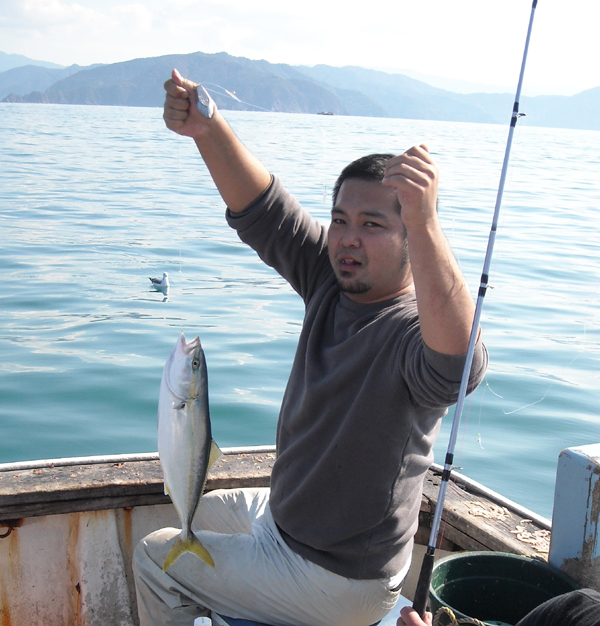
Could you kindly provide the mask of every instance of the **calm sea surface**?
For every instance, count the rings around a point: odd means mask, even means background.
[[[201,337],[208,360],[212,422],[216,441],[223,446],[273,443],[278,409],[291,364],[303,313],[301,302],[291,289],[239,242],[224,221],[224,207],[191,141],[165,130],[159,109],[79,106],[0,104],[0,462],[82,455],[156,451],[156,408],[162,368],[180,332]],[[551,516],[557,456],[566,447],[600,442],[600,132],[528,127],[524,117],[516,131],[488,291],[482,321],[491,360],[486,380],[466,405],[457,448],[457,463],[465,473],[543,515]],[[474,294],[481,274],[508,130],[506,126],[369,118],[226,112],[237,133],[318,219],[328,221],[331,185],[340,169],[349,161],[368,152],[399,152],[416,143],[427,142],[441,169],[440,216]],[[168,296],[152,290],[148,276],[159,276],[168,271],[172,285]],[[436,445],[436,461],[444,460],[453,408]]]

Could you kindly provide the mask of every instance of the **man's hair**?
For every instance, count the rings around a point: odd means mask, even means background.
[[[381,182],[384,176],[385,169],[388,161],[395,155],[391,154],[381,154],[375,153],[359,158],[348,165],[343,169],[335,183],[332,192],[332,204],[335,206],[339,192],[343,182],[348,178],[370,181]]]

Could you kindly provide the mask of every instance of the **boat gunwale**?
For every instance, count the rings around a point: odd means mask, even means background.
[[[0,464],[0,481],[3,473],[57,468],[59,467],[84,466],[160,461],[157,451],[148,453],[142,453],[88,456],[26,461]],[[533,521],[540,529],[551,530],[551,521],[461,473],[452,471],[452,482],[469,492],[483,497],[496,505],[507,508],[517,515]],[[222,448],[225,457],[250,455],[275,454],[277,448],[273,445],[262,445],[260,446],[246,446]],[[432,463],[429,472],[435,476],[440,476],[444,470],[440,464]],[[3,496],[0,492],[0,501]]]
[[[150,452],[146,453],[132,453],[108,455],[99,455],[76,457],[65,457],[53,459],[46,459],[4,463],[0,463],[0,473],[4,472],[21,471],[59,467],[87,465],[121,463],[143,461],[158,461],[159,457],[158,452]],[[275,445],[263,445],[261,446],[225,447],[220,449],[225,455],[275,453],[276,449]]]

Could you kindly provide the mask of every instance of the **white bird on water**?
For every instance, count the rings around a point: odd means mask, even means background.
[[[149,277],[149,279],[153,287],[157,290],[163,291],[169,289],[170,285],[168,275],[168,273],[164,272],[162,278],[162,279]]]

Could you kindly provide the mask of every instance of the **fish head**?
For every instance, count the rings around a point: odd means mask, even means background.
[[[195,337],[192,341],[187,342],[182,332],[165,366],[165,374],[166,382],[171,393],[179,399],[184,400],[199,398],[206,391],[207,383],[206,361],[199,337]]]

